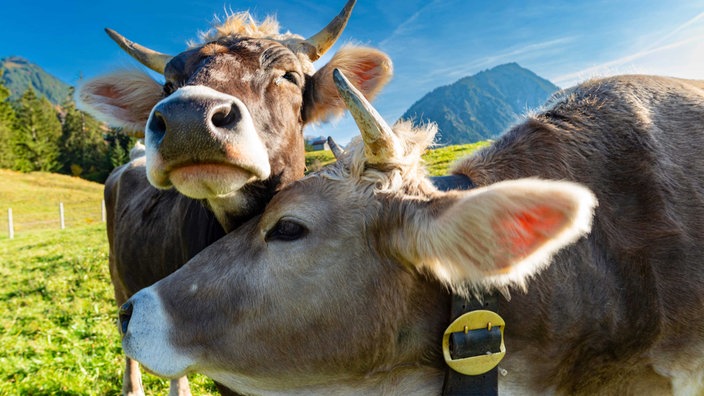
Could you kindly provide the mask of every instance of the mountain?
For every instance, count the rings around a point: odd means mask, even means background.
[[[540,107],[559,87],[515,63],[509,63],[483,71],[475,75],[463,78],[450,85],[436,88],[411,106],[403,115],[402,119],[412,119],[416,124],[431,121],[437,123],[439,130],[437,144],[459,144],[476,142],[497,136],[528,110]]]
[[[15,100],[19,99],[30,86],[38,95],[44,96],[52,103],[56,105],[62,104],[70,92],[70,86],[59,80],[46,72],[40,67],[21,57],[12,56],[0,59],[0,67],[3,83],[12,93],[10,99]]]

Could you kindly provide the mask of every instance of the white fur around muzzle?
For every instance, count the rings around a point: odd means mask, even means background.
[[[150,288],[146,288],[134,295],[130,300],[133,308],[130,321],[122,341],[123,350],[128,357],[138,361],[147,369],[160,376],[171,378],[176,378],[186,374],[190,366],[194,363],[193,359],[183,353],[178,351],[170,344],[169,334],[172,327],[172,321],[166,313],[158,295]]]

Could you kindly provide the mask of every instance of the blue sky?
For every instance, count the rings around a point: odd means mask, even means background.
[[[388,53],[394,61],[395,77],[374,103],[387,121],[394,122],[412,104],[434,88],[503,63],[516,62],[564,88],[591,77],[628,73],[658,74],[704,79],[704,0],[652,1],[648,0],[581,1],[523,0],[359,0],[340,43],[350,42],[377,47]],[[28,59],[69,84],[75,85],[81,77],[93,77],[117,67],[136,66],[134,62],[115,45],[102,30],[111,27],[131,39],[161,52],[175,54],[186,48],[186,41],[197,38],[197,31],[208,29],[215,16],[223,16],[226,10],[250,10],[259,20],[270,14],[276,15],[283,29],[307,36],[314,34],[339,12],[345,1],[281,0],[233,0],[227,1],[183,0],[55,1],[13,1],[0,12],[0,57],[18,55]],[[354,123],[346,116],[341,119],[306,128],[305,135],[331,135],[344,144],[357,133]],[[315,63],[318,67],[329,60],[330,54]]]

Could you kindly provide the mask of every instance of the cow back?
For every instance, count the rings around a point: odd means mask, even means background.
[[[555,385],[565,393],[637,390],[636,377],[647,392],[670,387],[661,376],[668,370],[678,370],[689,352],[693,363],[699,360],[704,347],[704,323],[691,319],[704,317],[704,181],[704,93],[701,82],[642,76],[623,76],[585,83],[575,89],[562,92],[544,110],[509,131],[490,147],[461,164],[455,171],[467,175],[477,184],[486,185],[507,179],[530,177],[576,181],[589,187],[599,199],[591,234],[557,255],[552,265],[529,284],[527,294],[516,292],[510,302],[504,301],[500,309],[507,322],[507,346],[517,358],[507,364],[514,373],[529,372],[537,390]],[[623,367],[630,367],[631,372],[626,375]],[[529,362],[528,369],[518,367]]]

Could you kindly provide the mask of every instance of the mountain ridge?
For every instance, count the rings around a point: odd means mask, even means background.
[[[3,85],[9,89],[11,93],[10,100],[17,100],[31,87],[37,95],[45,97],[54,105],[61,105],[67,98],[71,91],[71,86],[65,83],[44,70],[42,67],[20,56],[8,56],[0,59],[0,71],[2,71],[2,79]]]
[[[433,122],[438,125],[439,132],[436,142],[440,144],[460,144],[477,142],[495,137],[516,121],[529,110],[536,108],[543,104],[559,87],[514,62],[500,65],[460,79],[451,84],[435,88],[413,104],[400,118],[405,119],[412,119],[415,125]]]

